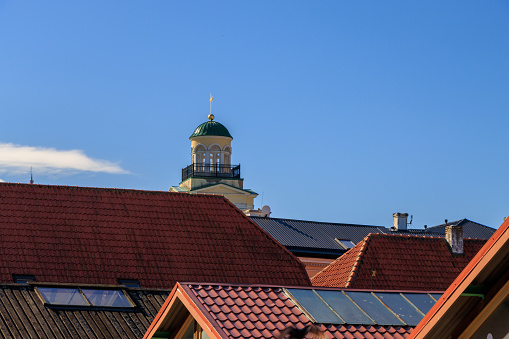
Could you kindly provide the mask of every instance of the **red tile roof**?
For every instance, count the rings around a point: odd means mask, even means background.
[[[0,183],[0,282],[12,282],[12,274],[26,274],[35,275],[38,282],[117,284],[117,279],[138,279],[143,287],[164,288],[173,287],[176,281],[202,281],[309,285],[309,279],[301,263],[225,198],[220,196],[148,191],[20,184]]]
[[[275,338],[286,328],[291,326],[300,329],[312,323],[307,317],[283,291],[283,287],[275,286],[218,285],[210,285],[179,283],[170,295],[151,325],[144,338],[150,338],[151,333],[159,330],[158,325],[164,324],[164,315],[169,316],[168,309],[173,297],[178,294],[188,298],[191,303],[197,307],[199,312],[198,316],[207,321],[213,327],[219,338]],[[356,338],[399,339],[407,338],[414,327],[367,325],[336,325],[316,324],[320,330],[324,332],[327,338],[350,339]],[[176,289],[183,293],[175,293]]]
[[[371,234],[312,278],[312,283],[316,286],[405,290],[445,290],[482,247],[487,240],[471,239],[464,239],[464,255],[452,255],[444,238],[430,238],[414,236]]]

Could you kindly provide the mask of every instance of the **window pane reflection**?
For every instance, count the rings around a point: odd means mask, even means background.
[[[87,306],[89,305],[86,301],[81,294],[78,289],[66,288],[54,288],[38,287],[39,292],[41,293],[46,302],[50,304],[61,305]]]
[[[82,289],[83,293],[92,305],[96,306],[111,307],[132,307],[132,306],[121,291],[115,290],[100,290]]]

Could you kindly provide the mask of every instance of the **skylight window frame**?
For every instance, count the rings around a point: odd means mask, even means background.
[[[102,310],[123,311],[136,310],[137,306],[130,297],[127,293],[124,288],[102,288],[94,287],[86,286],[88,287],[72,286],[60,286],[43,285],[39,286],[35,286],[34,289],[36,293],[39,297],[43,303],[45,307],[63,309],[95,309]],[[52,303],[47,300],[44,295],[40,290],[40,288],[65,289],[75,289],[87,304],[88,305],[78,305],[66,304]],[[121,292],[123,296],[130,306],[123,306],[99,305],[95,305],[87,298],[85,294],[82,290],[105,291],[112,291]]]
[[[379,325],[386,326],[414,326],[409,324],[404,320],[416,320],[420,322],[425,315],[416,304],[410,301],[404,294],[408,294],[417,293],[421,295],[427,295],[431,300],[435,300],[429,293],[412,291],[384,291],[380,290],[374,291],[351,289],[353,290],[340,289],[340,290],[291,287],[284,287],[283,292],[312,323],[319,324],[329,324],[338,325],[351,324],[367,326]],[[347,319],[345,309],[338,304],[333,300],[331,295],[321,295],[321,292],[326,293],[332,292],[342,294],[349,302],[361,312],[357,314],[361,317],[364,315],[366,319]],[[383,300],[381,293],[388,294],[392,298],[396,298],[397,303],[390,302],[395,308],[389,307]],[[325,308],[319,308],[315,310],[315,307],[308,308],[312,299],[314,299],[313,294],[317,297],[316,299],[323,303]],[[332,313],[341,322],[330,322],[331,318],[328,313]],[[301,293],[294,293],[294,291],[308,290],[307,295],[301,295]],[[404,316],[408,312],[414,313],[408,317]],[[324,313],[325,309],[329,310]]]
[[[348,250],[354,247],[355,247],[355,243],[350,239],[348,239],[334,238],[335,242],[339,245],[345,250]],[[349,242],[353,245],[347,244],[350,246],[346,246],[344,242]]]
[[[124,279],[120,278],[116,280],[118,280],[118,284],[126,287],[127,288],[141,288],[141,285],[139,280],[137,279]]]
[[[35,275],[25,274],[13,274],[13,279],[14,283],[23,284],[27,284],[34,283],[37,281]]]

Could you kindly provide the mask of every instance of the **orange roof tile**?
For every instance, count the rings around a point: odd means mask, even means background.
[[[366,238],[313,277],[311,281],[316,286],[358,288],[417,290],[445,290],[461,271],[475,255],[487,240],[473,239],[464,239],[464,255],[452,255],[444,238],[434,238],[414,236],[370,234]]]
[[[192,308],[197,307],[199,313],[194,315],[208,322],[213,328],[218,338],[276,338],[280,332],[288,327],[302,328],[312,323],[293,301],[283,292],[283,287],[277,286],[258,286],[222,284],[216,285],[189,283],[178,283],[168,298],[151,325],[144,338],[150,338],[150,334],[156,331],[159,325],[164,323],[164,315],[168,315],[169,306],[173,297],[178,289],[191,302]],[[407,338],[414,328],[409,326],[353,325],[315,324],[329,338],[369,338],[400,339]]]
[[[13,274],[34,274],[38,282],[48,282],[104,284],[118,284],[117,279],[138,279],[143,287],[166,288],[174,285],[176,281],[198,280],[202,281],[309,285],[309,280],[301,263],[225,198],[220,196],[134,190],[0,183],[0,252],[2,259],[0,263],[0,282],[12,282]]]

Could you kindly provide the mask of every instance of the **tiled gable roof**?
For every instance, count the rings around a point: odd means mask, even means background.
[[[464,255],[452,255],[444,238],[436,238],[413,236],[393,235],[371,234],[311,279],[314,286],[386,289],[419,290],[445,290],[485,243],[487,240],[471,239],[464,239]]]
[[[12,274],[34,274],[39,282],[83,283],[96,284],[117,284],[117,279],[138,279],[142,287],[168,288],[178,281],[196,280],[222,282],[287,284],[308,285],[309,280],[301,263],[269,235],[262,230],[225,198],[220,196],[148,191],[0,183],[0,282],[12,282]]]
[[[216,285],[188,283],[180,283],[174,288],[179,289],[187,295],[200,312],[214,328],[221,338],[239,339],[244,338],[276,338],[281,331],[289,327],[302,328],[313,323],[283,291],[281,286],[255,286],[226,284]],[[327,338],[349,339],[358,338],[371,338],[402,339],[408,337],[414,327],[408,326],[354,325],[347,324],[343,325],[323,324],[317,323],[318,328],[325,333]],[[150,338],[149,333],[155,331],[158,323],[164,322],[164,319],[157,319],[163,314],[167,314],[164,309],[169,305],[173,292],[172,292],[149,329],[144,338]]]

